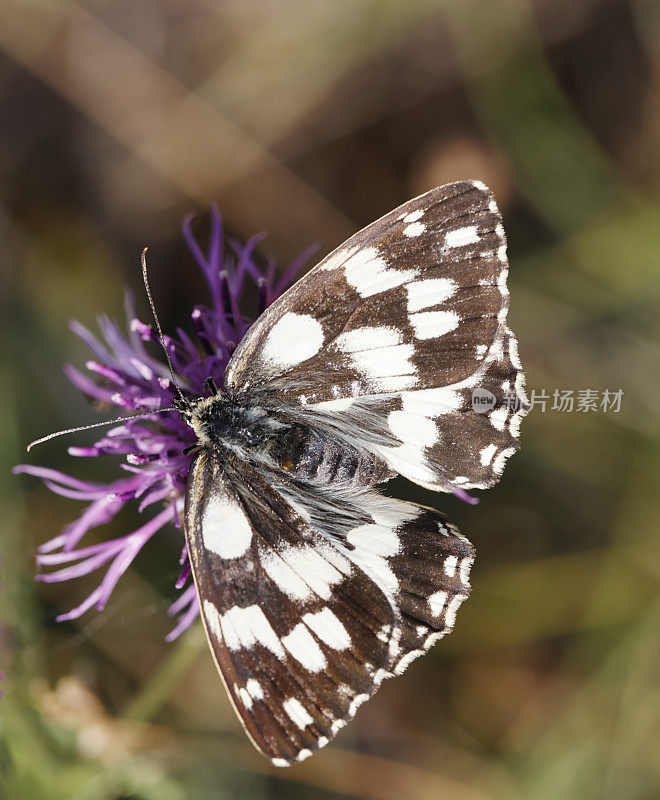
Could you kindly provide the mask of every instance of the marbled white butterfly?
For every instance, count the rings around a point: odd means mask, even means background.
[[[402,673],[411,662],[453,628],[458,607],[467,596],[474,549],[440,512],[380,495],[374,487],[398,473],[424,487],[440,491],[489,487],[498,481],[508,457],[518,448],[519,426],[528,408],[516,339],[505,323],[508,306],[506,240],[498,208],[486,185],[476,181],[447,184],[410,201],[360,231],[323,260],[262,314],[233,353],[220,390],[212,385],[212,396],[184,402],[178,408],[198,436],[198,451],[187,482],[185,536],[209,645],[234,707],[254,745],[278,767],[301,761],[328,743],[386,678]],[[471,396],[476,388],[488,390],[495,399],[487,414],[472,409]]]

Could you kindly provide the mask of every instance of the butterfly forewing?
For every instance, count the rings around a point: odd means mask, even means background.
[[[469,590],[468,575],[473,555],[471,547],[439,513],[369,493],[362,498],[364,517],[371,521],[349,531],[344,539],[336,540],[306,523],[305,495],[298,497],[297,510],[257,469],[227,453],[221,460],[202,452],[196,459],[189,480],[186,513],[186,538],[205,628],[214,657],[237,712],[255,745],[278,766],[304,759],[332,739],[386,678],[404,670],[408,663],[452,627],[457,607]]]
[[[456,487],[486,488],[498,480],[507,457],[517,449],[519,424],[528,407],[515,338],[505,324],[508,306],[506,242],[499,212],[490,192],[480,182],[461,182],[438,188],[409,202],[359,232],[319,264],[268,309],[252,327],[233,356],[225,374],[225,387],[238,395],[247,394],[272,407],[294,407],[302,415],[335,417],[335,428],[347,427],[396,471],[422,485],[449,492]],[[473,409],[474,390],[487,390],[492,402],[484,409]]]

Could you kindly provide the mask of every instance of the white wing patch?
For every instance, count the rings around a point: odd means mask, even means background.
[[[224,559],[234,559],[243,555],[248,549],[252,541],[252,530],[249,520],[239,502],[229,493],[214,492],[210,496],[205,507],[202,519],[202,529],[204,545],[207,549]]]
[[[409,318],[410,322],[414,329],[416,338],[421,339],[427,339],[436,338],[444,335],[456,329],[461,321],[460,317],[455,311],[445,310],[440,310],[436,311],[426,311],[410,314]]]
[[[403,230],[404,235],[408,237],[416,237],[420,235],[425,232],[426,228],[425,223],[417,222],[413,222],[405,227]]]
[[[285,700],[282,705],[285,712],[298,728],[302,730],[307,726],[313,723],[313,719],[308,713],[300,701],[294,697]]]
[[[347,258],[343,265],[347,282],[364,298],[383,292],[401,285],[407,281],[413,279],[417,274],[415,270],[390,269],[384,256],[374,247],[366,247],[359,250]]]
[[[472,225],[450,231],[445,235],[445,246],[449,248],[454,248],[476,243],[479,241],[478,226]]]
[[[388,416],[388,426],[394,435],[410,448],[417,448],[421,450],[437,442],[439,437],[437,426],[432,419],[402,409],[392,411]]]
[[[403,339],[402,333],[393,327],[385,326],[363,326],[340,334],[334,341],[334,345],[343,352],[350,354],[373,350],[393,347],[402,343]]]
[[[288,652],[303,666],[311,672],[318,672],[327,666],[327,662],[318,644],[305,624],[301,622],[296,625],[290,633],[282,638],[282,643]]]
[[[389,526],[380,524],[365,524],[350,531],[347,535],[347,540],[353,547],[380,557],[390,557],[394,555],[399,551],[400,541],[395,529]]]
[[[213,634],[220,644],[223,640],[223,636],[220,617],[217,609],[214,604],[207,599],[205,599],[203,603],[203,610],[210,635]]]
[[[408,297],[407,305],[409,314],[444,303],[454,295],[458,287],[455,281],[443,277],[439,278],[423,279],[406,284],[406,289]]]
[[[309,587],[309,591],[326,600],[330,599],[333,587],[344,579],[345,575],[334,565],[327,560],[322,553],[318,552],[307,544],[299,546],[291,546],[278,552],[278,556],[287,569],[283,569],[279,573],[277,568],[273,571],[277,578],[272,580],[286,593],[294,589],[301,592],[303,582]],[[295,583],[292,574],[299,578],[302,583]]]
[[[258,643],[282,659],[284,655],[282,644],[260,606],[255,604],[248,607],[235,606],[231,608],[220,617],[221,625],[225,643],[230,650],[238,650],[251,648]]]
[[[292,599],[304,601],[313,596],[313,591],[305,581],[291,566],[284,557],[274,551],[262,554],[261,565],[268,576],[282,592]],[[322,590],[326,596],[329,589],[323,584]]]
[[[343,650],[351,647],[351,638],[343,624],[332,611],[332,610],[326,607],[320,611],[313,613],[310,612],[303,615],[302,620],[318,637],[322,642],[336,650]]]
[[[266,363],[271,363],[278,367],[288,368],[301,363],[316,355],[322,348],[324,341],[323,328],[319,321],[310,315],[298,314],[289,311],[279,319],[270,331],[265,341],[260,355]]]
[[[353,366],[369,381],[382,392],[393,392],[414,386],[417,381],[416,368],[410,359],[414,354],[414,344],[402,343],[402,334],[397,330],[387,326],[365,326],[343,333],[335,340],[334,345],[341,351],[349,355]]]

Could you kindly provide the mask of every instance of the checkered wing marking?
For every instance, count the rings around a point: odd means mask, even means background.
[[[409,662],[452,628],[457,607],[469,591],[468,574],[472,558],[472,547],[450,527],[441,514],[405,503],[368,495],[365,502],[374,525],[357,527],[342,541],[334,541],[305,522],[304,496],[295,510],[280,492],[247,463],[235,461],[230,454],[221,464],[203,452],[197,458],[190,473],[185,516],[186,540],[208,642],[235,709],[253,743],[276,765],[283,766],[303,760],[331,740],[386,678],[403,671]]]
[[[450,492],[454,487],[485,488],[498,481],[507,458],[518,448],[519,427],[528,407],[516,339],[506,324],[508,305],[506,241],[500,215],[490,191],[480,182],[460,182],[437,188],[407,203],[362,230],[317,265],[261,316],[235,351],[225,374],[225,387],[236,394],[255,396],[264,407],[291,408],[320,424],[351,432],[394,470],[425,487]],[[495,399],[487,414],[478,414],[472,409],[471,396],[475,388],[487,389]]]

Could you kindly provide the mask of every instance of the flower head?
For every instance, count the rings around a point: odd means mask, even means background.
[[[178,527],[183,508],[185,487],[192,456],[185,449],[196,441],[193,432],[175,411],[125,421],[110,430],[91,447],[69,447],[69,454],[81,457],[124,455],[123,476],[108,484],[84,481],[54,470],[28,465],[17,466],[14,470],[39,477],[55,493],[89,503],[79,518],[38,549],[37,564],[46,571],[36,576],[44,582],[60,582],[102,569],[106,570],[97,588],[76,607],[58,617],[58,621],[77,618],[93,606],[102,610],[123,573],[152,536],[171,522]],[[195,307],[192,313],[195,338],[178,328],[175,336],[164,338],[177,380],[185,394],[195,398],[204,394],[204,383],[210,376],[220,385],[227,361],[253,321],[241,312],[241,297],[249,282],[257,288],[259,314],[291,284],[314,248],[304,251],[279,278],[273,260],[263,268],[257,264],[253,251],[263,235],[251,238],[245,245],[225,235],[218,208],[212,207],[209,248],[205,254],[192,232],[190,216],[184,220],[183,235],[207,281],[212,303]],[[99,319],[103,342],[76,321],[70,327],[88,346],[93,356],[86,364],[88,375],[68,365],[64,368],[72,383],[89,397],[139,415],[171,407],[177,396],[164,357],[153,355],[160,346],[155,330],[138,318],[131,296],[126,301],[128,331],[124,334],[116,323],[104,316]],[[90,529],[107,523],[130,501],[137,501],[139,510],[150,517],[140,528],[119,538],[81,547],[80,543]],[[183,591],[168,611],[179,619],[168,638],[174,639],[193,622],[199,612],[194,588],[189,582],[190,571],[185,546],[180,559],[181,573],[175,586]]]

